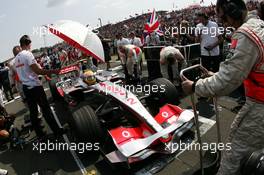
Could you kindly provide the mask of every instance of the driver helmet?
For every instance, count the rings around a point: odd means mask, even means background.
[[[94,72],[91,70],[86,70],[83,75],[83,78],[84,82],[88,84],[89,85],[94,85],[96,82],[96,80]]]

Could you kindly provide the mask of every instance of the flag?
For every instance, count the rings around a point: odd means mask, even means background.
[[[148,21],[145,25],[144,32],[147,33],[157,32],[159,35],[163,35],[163,33],[160,29],[160,24],[158,20],[158,17],[155,10],[154,8]]]

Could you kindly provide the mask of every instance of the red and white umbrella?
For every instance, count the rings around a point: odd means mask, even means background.
[[[77,22],[68,20],[61,20],[54,23],[47,26],[46,26],[51,33],[57,36],[66,42],[70,45],[93,57],[94,58],[98,59],[100,61],[105,62],[104,52],[102,43],[99,37],[88,28],[85,26]]]

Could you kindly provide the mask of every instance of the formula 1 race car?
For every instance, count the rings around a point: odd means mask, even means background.
[[[119,163],[125,163],[129,168],[129,164],[143,160],[155,153],[172,154],[179,150],[173,148],[175,143],[179,143],[186,133],[190,131],[193,125],[193,112],[188,110],[184,110],[179,107],[174,105],[177,101],[177,91],[174,85],[168,80],[161,78],[152,81],[141,87],[141,92],[133,92],[135,87],[127,87],[123,82],[124,76],[113,71],[98,71],[94,73],[90,71],[85,71],[81,74],[77,66],[65,67],[58,76],[53,78],[50,82],[50,88],[54,99],[63,99],[71,109],[71,115],[68,121],[72,131],[74,132],[75,139],[79,142],[92,143],[99,143],[101,152],[106,159],[112,164]]]

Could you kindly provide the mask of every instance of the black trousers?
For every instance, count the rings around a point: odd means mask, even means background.
[[[4,82],[3,85],[4,93],[7,100],[9,100],[11,99],[9,98],[14,99],[12,89],[10,85],[10,82],[8,81],[6,82]]]
[[[53,132],[54,133],[56,134],[59,130],[59,128],[55,119],[52,113],[48,102],[47,97],[44,90],[42,86],[38,86],[31,89],[29,89],[29,87],[25,85],[23,85],[23,90],[26,97],[26,99],[30,113],[30,118],[33,128],[35,131],[38,137],[44,136],[45,134],[41,126],[41,121],[42,120],[38,119],[38,104],[41,109],[43,116]]]
[[[201,56],[202,60],[202,66],[206,68],[208,70],[213,72],[217,72],[219,71],[219,67],[221,62],[221,57],[219,56]]]

